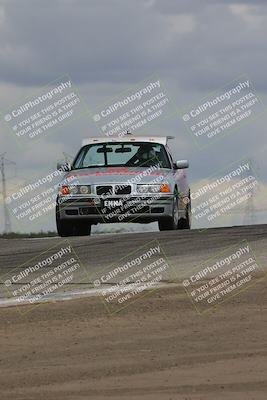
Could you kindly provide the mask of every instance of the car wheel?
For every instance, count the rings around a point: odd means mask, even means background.
[[[72,221],[63,221],[59,219],[57,221],[57,229],[58,235],[62,237],[75,236],[86,236],[91,234],[91,225],[87,223],[81,223],[77,222],[73,223]]]
[[[82,221],[84,222],[79,222],[75,223],[73,228],[74,234],[75,235],[79,236],[83,236],[90,235],[91,233],[91,225],[86,222]]]
[[[68,221],[63,221],[58,218],[57,219],[56,223],[57,227],[57,231],[59,236],[64,237],[72,236],[74,235],[73,224],[72,224]]]
[[[159,230],[161,231],[174,230],[178,229],[179,214],[178,211],[178,197],[176,196],[174,197],[173,208],[173,216],[168,218],[160,219],[158,222]]]
[[[178,224],[178,229],[191,229],[191,211],[190,207],[188,207],[186,215],[186,218],[183,218],[179,219]]]

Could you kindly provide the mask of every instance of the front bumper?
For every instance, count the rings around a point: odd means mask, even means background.
[[[104,198],[92,196],[84,197],[73,197],[69,198],[59,197],[57,203],[57,211],[61,220],[89,220],[92,224],[101,223],[126,222],[140,222],[142,223],[155,221],[173,216],[173,194],[158,194],[156,195],[145,195],[117,196],[119,197],[109,196]]]

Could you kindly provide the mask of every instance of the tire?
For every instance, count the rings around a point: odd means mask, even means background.
[[[181,218],[178,223],[178,229],[190,229],[190,225],[188,219],[186,218]]]
[[[178,229],[191,229],[191,209],[189,208],[187,209],[186,218],[183,218],[179,219],[178,224]]]
[[[177,228],[174,224],[173,218],[171,216],[171,218],[159,220],[158,222],[159,230],[161,231],[176,230]]]
[[[59,219],[57,221],[57,229],[58,235],[62,237],[77,236],[86,236],[91,234],[91,225],[87,223],[81,223],[77,222],[73,223],[72,221],[63,221]]]
[[[83,222],[78,222],[74,224],[74,235],[81,236],[86,236],[91,234],[91,224],[88,224],[88,222],[81,221]]]
[[[57,227],[57,231],[59,236],[64,237],[73,236],[74,234],[73,225],[71,224],[67,221],[63,221],[58,218],[57,219],[56,223]]]
[[[173,216],[168,218],[160,219],[158,222],[158,226],[160,231],[177,230],[178,228],[178,197],[176,196],[174,197],[173,208]]]

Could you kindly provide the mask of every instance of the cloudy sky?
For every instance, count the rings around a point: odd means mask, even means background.
[[[266,40],[267,34],[267,2],[263,0],[64,0],[0,0],[0,110],[2,114],[13,104],[17,104],[29,95],[63,75],[68,74],[77,87],[89,110],[93,109],[155,73],[163,82],[177,109],[177,114],[166,120],[159,121],[148,133],[175,135],[174,152],[177,159],[189,158],[191,167],[189,172],[190,182],[204,179],[245,155],[254,161],[263,186],[267,181],[267,168],[266,114],[202,150],[197,147],[186,130],[178,111],[188,104],[193,103],[242,75],[246,73],[265,105],[267,100],[266,66],[267,62]],[[13,177],[13,171],[7,171],[9,185],[49,169],[64,152],[74,155],[80,147],[82,138],[100,134],[90,117],[86,115],[30,146],[18,146],[2,121],[0,125],[0,153],[7,151],[7,158],[17,162],[17,177]],[[267,222],[266,214],[256,211],[257,222]],[[54,228],[54,223],[51,217],[41,228]],[[1,207],[0,230],[3,226],[3,212]]]

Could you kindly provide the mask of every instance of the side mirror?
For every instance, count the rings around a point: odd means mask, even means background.
[[[185,169],[189,167],[189,162],[186,160],[178,160],[180,161],[176,161],[174,165],[175,169]]]
[[[63,162],[58,162],[57,165],[57,170],[65,171],[66,172],[71,170],[71,166],[70,163],[66,162],[62,163]]]

